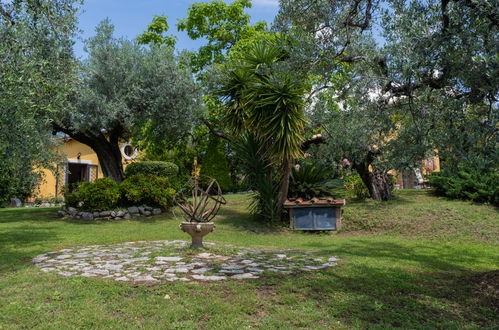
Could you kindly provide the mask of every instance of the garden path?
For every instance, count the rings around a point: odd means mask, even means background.
[[[33,262],[45,272],[56,272],[62,276],[77,276],[92,277],[147,284],[169,281],[209,281],[255,279],[267,272],[290,274],[297,272],[314,271],[335,266],[338,258],[334,256],[326,256],[314,251],[288,250],[275,251],[247,249],[238,247],[217,245],[213,243],[205,243],[209,248],[205,250],[193,250],[189,248],[189,241],[144,241],[128,242],[111,245],[102,245],[80,246],[43,254],[33,258]]]

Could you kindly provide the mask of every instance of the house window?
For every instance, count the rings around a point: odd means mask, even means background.
[[[95,181],[98,177],[98,167],[99,166],[85,163],[71,162],[67,162],[65,169],[65,175],[64,184],[67,185],[70,192],[81,182],[91,182]]]
[[[133,156],[134,150],[132,146],[128,145],[126,145],[124,149],[124,152],[126,156],[131,157]]]

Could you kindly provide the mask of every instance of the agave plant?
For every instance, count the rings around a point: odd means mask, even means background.
[[[296,198],[311,199],[315,197],[325,197],[330,195],[332,190],[340,186],[341,182],[338,180],[334,180],[334,172],[323,165],[314,164],[309,162],[303,162],[297,166],[293,167],[291,175],[291,180],[289,194],[289,198]]]

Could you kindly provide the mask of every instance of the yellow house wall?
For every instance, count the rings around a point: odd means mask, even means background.
[[[96,154],[90,147],[72,139],[67,139],[59,146],[58,153],[66,158],[68,162],[75,163],[84,163],[98,166],[98,178],[103,178],[102,170]],[[44,179],[34,193],[34,197],[44,199],[56,197],[56,190],[57,182],[56,177],[53,172],[47,169],[43,169]],[[124,159],[123,162],[124,167],[131,162]],[[78,160],[78,153],[82,154]]]
[[[421,174],[425,177],[430,174],[434,172],[439,172],[440,170],[440,159],[438,155],[436,155],[422,161],[421,164]],[[405,189],[404,184],[403,173],[398,173],[398,172],[394,170],[390,170],[389,172],[396,177],[397,183],[400,188]]]

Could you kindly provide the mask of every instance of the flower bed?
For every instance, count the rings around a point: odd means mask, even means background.
[[[96,211],[92,212],[84,211],[79,210],[73,207],[68,207],[58,211],[58,215],[66,219],[96,220],[115,220],[128,219],[138,217],[146,217],[163,213],[163,210],[159,208],[155,208],[147,206],[132,206],[125,209],[118,210]]]

